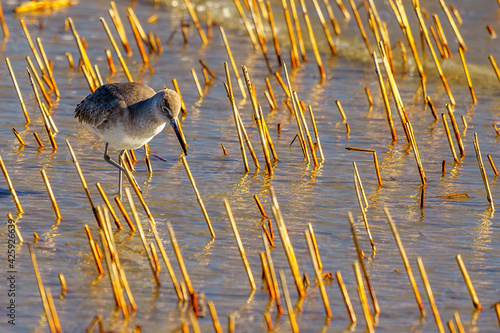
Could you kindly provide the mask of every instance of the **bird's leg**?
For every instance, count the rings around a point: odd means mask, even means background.
[[[104,155],[104,160],[108,163],[112,165],[120,170],[120,172],[119,176],[121,177],[121,172],[125,172],[125,169],[120,165],[111,159],[111,158],[108,153],[108,143],[106,143]],[[140,192],[140,186],[139,188],[138,184],[133,175],[131,175],[134,182],[139,189]],[[120,154],[120,160],[121,162],[121,158],[124,152],[123,150]],[[121,181],[120,180],[119,188],[120,190],[121,182]]]
[[[108,143],[106,143],[104,155],[104,160],[108,163],[114,166],[122,171],[125,171],[122,166],[117,163],[111,159],[111,158],[108,153]]]
[[[119,173],[118,188],[118,194],[121,201],[122,198],[122,185],[123,173],[122,169],[119,169]],[[119,162],[120,166],[122,165],[123,161],[123,159],[122,158],[125,152],[125,150],[122,150],[119,155]]]

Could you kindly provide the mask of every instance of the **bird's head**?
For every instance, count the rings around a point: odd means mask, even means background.
[[[163,116],[169,121],[177,117],[180,111],[181,107],[181,101],[179,96],[174,90],[168,89],[163,89],[163,97],[161,101],[161,111]]]
[[[181,102],[180,97],[174,90],[168,89],[164,89],[163,93],[163,97],[161,101],[161,112],[163,116],[167,119],[175,133],[180,143],[183,152],[187,155],[186,144],[182,135],[180,131],[177,117],[180,111],[181,107]]]

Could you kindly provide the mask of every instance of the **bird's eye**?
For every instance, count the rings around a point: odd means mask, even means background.
[[[168,112],[168,109],[166,107],[162,107],[162,109],[164,112]]]

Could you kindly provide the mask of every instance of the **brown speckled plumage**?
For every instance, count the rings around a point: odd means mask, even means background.
[[[156,94],[154,90],[143,84],[131,82],[119,83],[106,84],[99,87],[94,93],[90,94],[78,104],[75,110],[74,115],[80,122],[92,126],[98,126],[104,121],[109,118],[112,113],[124,112],[130,106],[150,98]]]

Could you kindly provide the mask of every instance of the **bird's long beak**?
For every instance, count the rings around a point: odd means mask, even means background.
[[[170,122],[170,124],[174,131],[180,143],[182,149],[185,155],[187,155],[186,144],[180,131],[177,118],[173,118]]]

